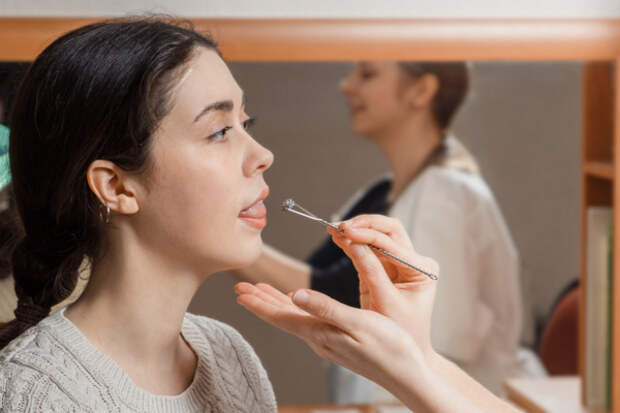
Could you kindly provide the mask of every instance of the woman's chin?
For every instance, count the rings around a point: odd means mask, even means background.
[[[260,256],[262,252],[262,238],[257,236],[257,241],[253,245],[240,248],[234,256],[229,268],[230,270],[239,269],[249,266],[256,262]]]
[[[361,122],[357,122],[352,124],[352,131],[358,136],[362,137],[363,138],[372,140],[373,139],[369,136],[372,135],[372,128],[371,128],[367,125]]]

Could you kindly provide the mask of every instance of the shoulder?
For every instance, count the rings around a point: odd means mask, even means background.
[[[512,255],[516,255],[516,248],[499,205],[487,183],[479,174],[467,172],[449,167],[432,167],[426,177],[427,181],[420,202],[422,206],[420,214],[428,221],[437,219],[437,215],[442,217],[443,225],[449,225],[454,233],[459,228],[467,233],[471,240],[475,239],[477,248],[485,248],[492,246],[496,249],[508,249]]]
[[[235,407],[235,411],[275,412],[276,408],[275,398],[271,384],[265,371],[257,355],[241,334],[232,327],[219,321],[206,317],[186,313],[186,322],[196,329],[207,344],[205,348],[198,348],[199,356],[216,366],[218,371],[217,377],[222,381],[222,391],[228,394],[231,405]]]
[[[465,171],[459,169],[448,167],[432,166],[420,176],[421,183],[424,188],[424,194],[432,199],[435,197],[439,199],[445,198],[456,201],[470,202],[475,204],[480,203],[489,203],[494,201],[492,192],[486,182],[479,174]]]
[[[28,412],[61,412],[65,413],[92,412],[88,404],[80,403],[71,392],[58,386],[57,382],[51,377],[31,367],[10,364],[0,367],[0,411],[17,413]]]
[[[242,347],[250,347],[249,345],[237,330],[227,324],[209,317],[186,313],[186,320],[198,329],[204,338],[206,338],[212,345],[229,344]]]
[[[428,233],[440,231],[449,234],[453,234],[457,231],[466,232],[471,236],[491,238],[491,234],[508,233],[498,204],[490,188],[479,174],[465,171],[456,168],[441,166],[431,166],[424,171],[399,197],[390,211],[390,215],[400,219],[406,228],[414,229],[414,233],[421,237],[428,238]],[[455,242],[457,237],[451,237]],[[420,239],[414,239],[419,243]]]
[[[451,216],[459,220],[468,219],[474,215],[493,213],[498,207],[491,190],[482,177],[476,173],[467,172],[455,168],[439,166],[432,166],[427,169],[405,189],[396,201],[391,210],[391,215],[398,217],[408,217],[415,220],[428,215],[429,219],[436,216]]]
[[[194,326],[195,326],[200,335],[204,338],[218,363],[236,362],[248,368],[254,368],[256,365],[262,367],[260,361],[252,348],[236,329],[222,322],[204,316],[200,316],[187,313],[186,320]]]
[[[33,360],[44,354],[49,352],[48,338],[44,327],[39,323],[25,331],[12,341],[0,351],[0,372],[13,365],[22,365],[29,366]]]
[[[77,389],[68,389],[61,385],[57,379],[63,363],[58,361],[58,355],[50,344],[50,339],[42,328],[37,325],[29,329],[14,340],[0,352],[0,407],[6,408],[11,412],[36,412],[40,411],[63,412],[89,411],[84,409],[73,395]]]

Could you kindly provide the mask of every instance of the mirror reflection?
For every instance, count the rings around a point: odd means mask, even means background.
[[[265,202],[269,210],[269,226],[264,230],[265,252],[256,265],[231,273],[222,273],[207,280],[194,299],[189,310],[230,323],[252,344],[268,372],[280,403],[361,402],[393,400],[388,392],[347,370],[319,360],[303,343],[257,320],[235,304],[232,286],[237,279],[268,282],[285,292],[309,286],[350,305],[359,305],[359,285],[352,263],[330,242],[322,228],[278,211],[282,200],[293,197],[316,214],[338,220],[360,214],[387,214],[402,221],[418,252],[436,258],[442,269],[432,324],[432,338],[435,348],[498,395],[504,378],[518,376],[534,377],[546,374],[538,347],[556,300],[572,291],[579,274],[579,202],[582,63],[578,62],[475,62],[410,62],[304,63],[231,63],[231,70],[247,96],[247,112],[258,119],[252,135],[274,153],[276,161],[268,173],[271,195]],[[13,92],[26,63],[2,63],[0,70],[0,122],[8,125],[7,116]],[[14,302],[7,260],[2,262],[4,274],[0,284],[2,321],[11,320]],[[10,233],[8,188],[3,190],[5,242]],[[577,373],[575,364],[565,366],[567,372]]]

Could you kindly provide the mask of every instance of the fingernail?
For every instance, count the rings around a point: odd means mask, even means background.
[[[309,300],[309,294],[304,290],[299,290],[294,294],[293,299],[294,302],[301,305],[306,304]]]

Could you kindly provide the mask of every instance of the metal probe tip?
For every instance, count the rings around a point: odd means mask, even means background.
[[[282,210],[284,210],[291,209],[295,207],[295,202],[294,200],[289,198],[290,199],[286,199],[282,204]]]

